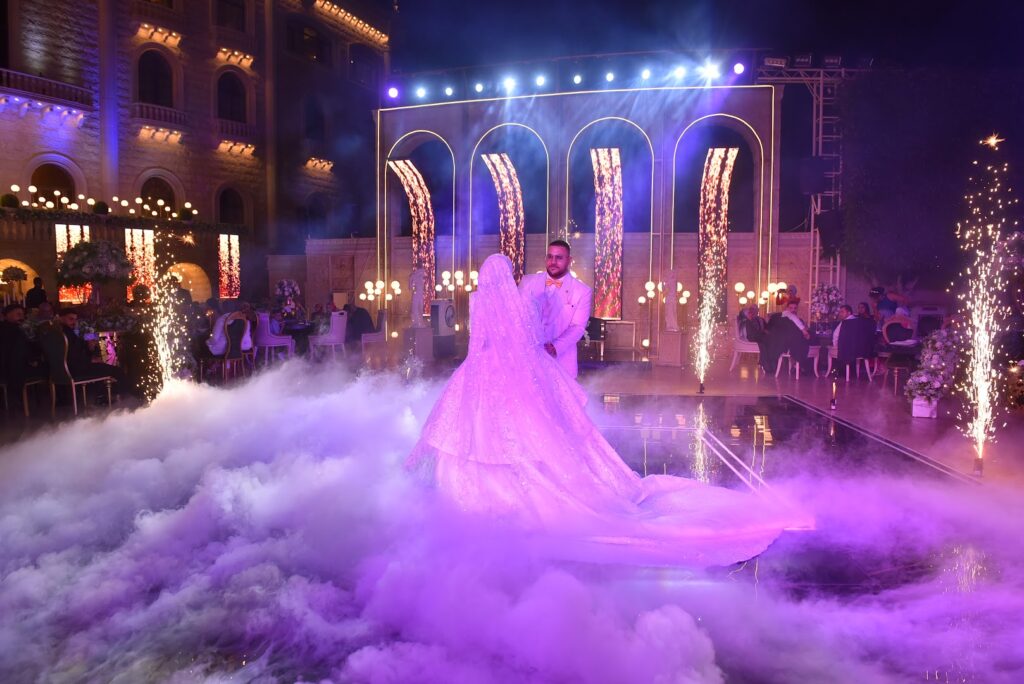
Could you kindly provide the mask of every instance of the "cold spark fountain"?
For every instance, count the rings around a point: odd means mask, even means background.
[[[997,373],[994,367],[1001,322],[1007,313],[1001,297],[1007,286],[1004,260],[1001,249],[1003,227],[1007,225],[1007,209],[1018,201],[1010,196],[1011,189],[1007,185],[1008,163],[982,163],[974,160],[975,172],[969,179],[969,190],[965,197],[967,204],[967,219],[958,223],[957,234],[963,250],[972,256],[971,261],[964,274],[967,284],[963,314],[966,331],[967,374],[959,388],[966,397],[966,406],[958,416],[961,430],[971,441],[975,450],[975,474],[982,475],[986,442],[994,440],[997,414]],[[980,142],[987,154],[994,154],[1003,140],[994,134]]]
[[[699,257],[698,270],[699,293],[698,328],[693,347],[694,366],[700,383],[699,393],[704,393],[706,375],[712,361],[716,327],[721,314],[721,302],[726,280],[726,262],[728,242],[728,196],[733,169],[739,148],[710,148],[707,155],[702,179],[699,215],[698,250]]]

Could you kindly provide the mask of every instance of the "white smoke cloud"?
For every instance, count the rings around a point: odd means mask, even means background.
[[[355,377],[295,362],[229,390],[187,385],[173,388],[144,410],[65,424],[0,451],[0,680],[7,682],[65,681],[610,682],[795,682],[945,680],[1012,683],[1024,675],[1024,588],[1019,537],[1023,506],[1010,491],[941,483],[935,479],[844,475],[793,479],[779,484],[816,512],[819,533],[781,539],[758,563],[734,572],[606,567],[544,561],[527,542],[484,521],[465,521],[439,505],[401,468],[440,389],[436,384],[405,385],[389,374]]]

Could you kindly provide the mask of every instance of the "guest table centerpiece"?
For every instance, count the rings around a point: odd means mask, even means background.
[[[23,288],[23,284],[27,279],[27,274],[24,269],[14,265],[4,268],[0,275],[0,283],[6,286],[6,290],[4,294],[4,305],[13,300],[23,300],[24,296]]]
[[[953,383],[953,377],[957,363],[957,341],[954,333],[949,329],[939,329],[924,339],[920,359],[920,367],[911,374],[905,386],[905,395],[912,400],[912,417],[936,418],[939,399],[949,394]]]
[[[283,314],[286,319],[294,319],[298,317],[301,307],[297,301],[301,294],[301,291],[297,282],[292,279],[282,279],[277,282],[275,290],[275,295],[278,301]]]
[[[131,279],[133,266],[127,257],[123,248],[111,242],[102,240],[80,242],[66,251],[58,264],[58,280],[61,285],[75,286],[92,285],[93,304],[98,304],[99,290],[95,285],[115,282],[127,284]]]

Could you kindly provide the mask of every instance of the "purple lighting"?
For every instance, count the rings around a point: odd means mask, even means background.
[[[396,99],[398,97],[399,93],[398,89],[393,86],[388,88],[387,93],[388,97],[392,99]]]
[[[743,74],[745,70],[744,64],[740,63],[736,63],[733,68],[733,72],[737,75]]]

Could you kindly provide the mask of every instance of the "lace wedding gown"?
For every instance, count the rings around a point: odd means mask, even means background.
[[[557,539],[560,553],[576,559],[643,564],[725,565],[759,555],[786,527],[807,527],[806,516],[748,493],[711,486],[686,478],[658,475],[642,478],[622,461],[585,412],[586,393],[544,350],[538,335],[539,325],[530,303],[521,299],[512,276],[511,262],[502,255],[491,255],[480,269],[478,291],[471,297],[469,351],[465,362],[456,370],[433,409],[407,465],[429,474],[440,494],[465,512],[496,517],[513,525]]]

